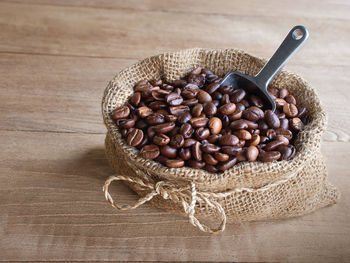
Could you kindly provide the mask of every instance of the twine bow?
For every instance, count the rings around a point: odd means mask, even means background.
[[[131,177],[120,175],[109,177],[105,182],[103,189],[106,200],[111,204],[111,206],[119,210],[132,210],[149,201],[154,197],[158,195],[165,199],[170,199],[176,202],[181,202],[185,212],[187,215],[191,224],[204,232],[213,233],[218,233],[224,231],[226,224],[226,215],[224,210],[220,204],[216,201],[208,198],[205,193],[197,192],[194,182],[190,182],[189,185],[180,187],[168,181],[160,181],[154,184],[148,181],[146,182],[138,178]],[[133,205],[118,205],[113,199],[108,190],[110,185],[114,181],[127,181],[135,184],[142,190],[151,191],[143,197],[139,198]],[[215,209],[220,216],[220,225],[216,228],[212,228],[199,221],[195,216],[195,211],[196,203],[203,203]]]

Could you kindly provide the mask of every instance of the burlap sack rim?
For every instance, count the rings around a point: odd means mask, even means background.
[[[314,144],[310,145],[306,148],[301,143],[296,155],[291,161],[287,161],[267,163],[256,162],[250,163],[248,162],[240,163],[222,173],[214,174],[201,169],[194,169],[189,167],[175,168],[169,168],[151,160],[146,160],[138,156],[138,150],[133,147],[128,146],[118,130],[118,128],[110,117],[110,112],[114,109],[109,109],[108,105],[110,105],[119,88],[119,82],[118,78],[132,69],[136,67],[140,67],[144,63],[151,61],[159,62],[157,70],[164,70],[164,60],[156,61],[159,59],[171,56],[176,56],[185,52],[210,52],[237,52],[249,57],[264,66],[266,60],[256,57],[238,49],[216,49],[194,48],[172,52],[168,52],[150,57],[142,60],[126,68],[118,73],[107,86],[105,90],[102,102],[102,108],[103,118],[108,131],[112,136],[113,142],[119,144],[124,156],[136,167],[142,170],[148,169],[147,171],[162,178],[166,179],[216,183],[229,178],[238,174],[254,174],[249,171],[260,170],[264,170],[268,173],[275,172],[276,180],[281,178],[278,176],[297,172],[296,167],[302,167],[303,160],[307,160],[320,146],[319,143],[326,128],[327,116],[314,89],[301,77],[286,70],[282,70],[275,79],[286,77],[293,78],[305,87],[312,95],[313,104],[318,106],[319,112],[312,117],[312,121],[298,136],[296,142],[297,144],[302,137],[306,137],[315,142]],[[121,102],[118,106],[125,102]],[[279,169],[275,169],[277,165]]]

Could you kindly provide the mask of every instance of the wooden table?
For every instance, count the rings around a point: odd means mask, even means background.
[[[0,1],[0,180],[0,261],[233,261],[256,262],[350,262],[350,206],[348,201],[350,197],[349,159],[350,97],[350,4],[347,0],[327,1],[227,1],[223,0],[183,1],[124,1],[17,0],[13,1]],[[303,76],[317,89],[329,113],[329,127],[323,143],[323,152],[327,160],[330,180],[343,194],[338,204],[295,219],[229,225],[223,234],[213,235],[202,233],[190,225],[185,218],[145,205],[131,212],[117,212],[108,205],[101,190],[104,180],[113,173],[106,160],[104,153],[105,128],[102,122],[100,103],[105,86],[115,73],[142,58],[162,52],[192,47],[239,48],[261,57],[269,58],[292,25],[304,24],[310,29],[310,41],[290,62],[286,68]],[[116,197],[122,202],[132,202],[137,196],[121,183],[112,187]]]

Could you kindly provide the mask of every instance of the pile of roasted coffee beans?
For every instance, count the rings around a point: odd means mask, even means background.
[[[119,128],[121,133],[126,139],[128,145],[138,148],[140,156],[146,159],[153,159],[171,168],[186,166],[205,169],[210,172],[216,173],[233,167],[236,163],[248,161],[252,162],[258,160],[265,162],[281,160],[290,160],[295,154],[296,150],[293,144],[296,135],[306,124],[306,110],[304,106],[298,105],[295,98],[285,89],[269,88],[269,92],[275,99],[277,106],[277,111],[264,110],[264,104],[260,98],[243,90],[230,86],[220,86],[221,78],[207,69],[196,68],[183,79],[177,80],[170,84],[161,80],[151,81],[140,81],[135,85],[133,94],[126,105],[118,107],[111,113],[111,117]]]

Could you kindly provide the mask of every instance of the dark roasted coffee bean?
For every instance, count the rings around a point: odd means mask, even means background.
[[[297,105],[298,113],[297,117],[301,118],[305,116],[306,114],[306,108],[303,106],[299,105],[298,107]]]
[[[221,104],[224,105],[230,103],[231,103],[230,100],[230,98],[228,94],[224,94],[221,100]]]
[[[271,110],[267,110],[266,112],[265,110],[265,119],[270,128],[271,128],[275,129],[280,127],[280,121],[276,114]]]
[[[159,155],[158,157],[154,159],[156,161],[164,165],[166,165],[166,160],[167,162],[168,158],[162,155]]]
[[[211,135],[207,138],[207,139],[209,143],[213,143],[213,144],[217,142],[221,136],[218,134],[213,134]]]
[[[153,113],[152,109],[145,106],[141,107],[139,107],[136,112],[137,112],[137,113],[141,118],[145,118]]]
[[[165,121],[170,122],[176,122],[177,118],[177,116],[168,114],[169,115],[165,115]]]
[[[126,137],[127,136],[129,132],[128,133],[128,129],[121,129],[121,131],[120,131],[123,137]]]
[[[233,146],[238,144],[239,143],[239,139],[234,135],[227,135],[229,134],[221,136],[219,140],[219,144],[225,146]]]
[[[264,144],[268,142],[269,140],[270,139],[266,136],[260,136],[260,143],[264,143]]]
[[[221,151],[222,152],[229,155],[234,156],[240,151],[243,149],[241,147],[233,146],[222,146]]]
[[[244,105],[245,108],[249,108],[251,106],[249,102],[245,99],[243,99],[240,103]]]
[[[250,97],[250,101],[251,105],[261,108],[264,106],[264,105],[260,97],[256,96],[257,95],[253,95]]]
[[[237,120],[242,118],[242,113],[244,113],[240,110],[242,109],[237,108],[236,109],[232,114],[228,115],[229,120],[232,121]]]
[[[182,134],[184,138],[190,138],[192,135],[194,131],[192,127],[189,123],[186,123],[182,125],[180,129],[181,136]]]
[[[187,138],[189,139],[185,139],[183,147],[190,147],[198,141],[192,138]]]
[[[185,112],[189,112],[190,110],[188,106],[183,105],[180,105],[176,106],[170,106],[169,108],[170,114],[177,116],[178,116],[184,113]]]
[[[289,123],[288,119],[284,118],[280,119],[280,128],[285,129],[289,129]]]
[[[206,126],[209,120],[207,119],[209,118],[201,117],[195,117],[190,120],[190,124],[195,128],[204,127]]]
[[[236,105],[236,109],[238,109],[242,111],[243,112],[244,111],[246,107],[241,103],[237,103]]]
[[[289,93],[287,89],[285,88],[284,88],[280,90],[279,93],[279,97],[283,99],[288,95],[289,95]]]
[[[153,128],[153,126],[149,127],[147,129],[147,135],[151,140],[156,134],[156,133]]]
[[[256,160],[258,158],[259,152],[258,148],[254,146],[249,146],[246,150],[246,157],[248,161],[252,162]]]
[[[258,123],[258,128],[263,131],[269,129],[269,127],[267,123],[263,120],[259,120]]]
[[[166,160],[166,163],[165,163],[167,167],[174,168],[179,168],[183,166],[184,166],[184,161],[181,159],[170,159]]]
[[[203,103],[210,102],[212,101],[212,96],[211,98],[210,94],[203,90],[199,90],[198,95],[197,93],[197,98],[199,102],[200,103],[205,104]]]
[[[291,95],[288,95],[284,98],[286,102],[292,104],[296,105],[296,101],[295,97]]]
[[[275,100],[276,106],[278,109],[282,109],[285,104],[287,103],[284,99],[280,98],[276,98]]]
[[[156,101],[152,102],[147,106],[153,110],[157,110],[162,109],[167,107],[167,104],[165,102],[161,101]]]
[[[291,120],[290,118],[289,124],[290,122],[290,126],[293,130],[298,131],[302,130],[304,126],[304,125],[300,118],[292,118]]]
[[[145,129],[149,126],[147,124],[144,120],[140,119],[142,120],[139,120],[135,123],[135,127],[139,129]]]
[[[183,90],[181,94],[184,98],[188,99],[192,99],[196,97],[197,95],[199,90],[197,89],[193,90]]]
[[[156,113],[154,113],[150,115],[145,118],[145,122],[150,125],[154,125],[161,124],[165,122],[165,116],[162,114]]]
[[[174,90],[174,86],[166,84],[164,84],[161,86],[163,90],[171,91]]]
[[[298,111],[297,107],[293,104],[289,103],[286,103],[283,108],[283,111],[288,117],[293,118],[291,117],[296,117],[298,115]]]
[[[228,161],[220,163],[216,166],[217,169],[221,171],[224,171],[231,168],[235,165],[237,161],[236,157],[231,157]]]
[[[160,153],[159,147],[156,145],[152,144],[150,145],[146,145],[141,148],[140,153],[139,153],[142,158],[147,159],[154,159],[158,157]]]
[[[183,102],[183,98],[178,94],[174,92],[171,93],[167,95],[166,95],[165,99],[168,104],[172,106],[176,106],[181,104]]]
[[[270,151],[274,150],[278,147],[282,145],[285,145],[286,142],[284,140],[280,140],[276,139],[277,140],[274,140],[270,142],[267,144],[266,145],[264,149],[266,151]],[[284,138],[286,137],[281,136]]]
[[[191,149],[189,148],[181,148],[179,151],[179,157],[183,160],[185,161],[190,159],[191,157]]]
[[[152,91],[151,96],[152,94],[152,97],[156,100],[164,101],[166,96],[171,93],[170,92],[170,91],[165,90],[161,89],[160,90],[156,90]]]
[[[175,148],[181,148],[184,144],[184,137],[182,135],[178,134],[176,135],[175,136],[171,138],[170,142],[170,146],[174,147]]]
[[[211,153],[218,152],[220,149],[220,147],[214,144],[206,143],[208,144],[202,144],[201,149],[203,152],[207,153]]]
[[[255,106],[253,106],[248,108],[243,111],[243,118],[244,118],[250,121],[258,121],[258,120],[263,118],[264,116],[264,112],[259,108]]]
[[[177,119],[177,121],[181,124],[188,123],[186,122],[190,121],[192,116],[191,115],[189,112],[184,112],[184,113],[179,115]]]
[[[241,147],[241,148],[245,146],[245,140],[239,140],[238,144],[235,146],[240,147]]]
[[[206,163],[201,161],[194,160],[190,159],[192,160],[188,160],[187,163],[190,167],[197,169],[200,169],[204,167]]]
[[[167,133],[171,131],[171,130],[175,128],[175,124],[171,122],[166,123],[160,124],[153,126],[153,130],[158,133]]]
[[[215,166],[208,164],[206,164],[204,168],[205,170],[211,173],[217,173],[218,171],[218,170]]]
[[[155,113],[161,114],[165,116],[169,114],[169,112],[165,109],[158,109],[158,111],[157,109]]]
[[[127,144],[134,147],[138,145],[142,142],[144,135],[142,130],[139,129],[135,129],[128,135],[127,140]]]
[[[276,88],[272,87],[268,87],[268,91],[271,96],[275,97],[279,97],[279,90]]]
[[[247,124],[246,120],[238,119],[240,120],[236,120],[234,121],[230,124],[230,128],[236,130],[242,129],[246,129],[248,128],[248,124]]]
[[[277,129],[276,130],[276,135],[281,135],[285,137],[289,140],[291,140],[293,136],[292,132],[289,130],[279,128]]]
[[[259,157],[260,161],[265,162],[270,162],[278,160],[281,157],[281,153],[277,151],[264,152],[264,151],[259,153]]]
[[[227,154],[219,152],[215,152],[214,155],[214,157],[217,161],[222,162],[226,162],[229,158],[230,156]]]
[[[250,140],[252,137],[251,133],[246,130],[237,130],[239,131],[235,131],[234,134],[236,136],[241,140]]]
[[[204,104],[204,109],[203,107],[204,112],[206,115],[207,116],[214,116],[217,112],[217,108],[213,102],[208,102]]]
[[[219,92],[217,91],[212,94],[210,95],[212,95],[212,99],[214,100],[218,100],[218,101],[222,99],[223,95]]]
[[[153,142],[157,145],[162,146],[168,144],[170,142],[170,138],[167,135],[163,134],[158,134],[153,137]]]
[[[177,149],[172,147],[168,145],[165,145],[160,147],[160,153],[168,158],[176,158],[177,154]]]
[[[218,162],[219,161],[215,159],[212,155],[208,153],[204,153],[203,155],[203,159],[207,164],[212,165],[216,165]]]
[[[121,119],[117,121],[117,125],[121,128],[127,129],[133,127],[134,127],[135,123],[135,120],[133,119]]]
[[[180,129],[178,126],[174,126],[176,127],[169,132],[168,131],[168,135],[170,138],[178,134]]]
[[[236,157],[237,161],[237,163],[239,162],[243,162],[247,161],[246,154],[246,148],[243,149],[237,153]]]
[[[210,94],[214,93],[220,86],[220,84],[218,83],[214,83],[216,82],[209,84],[205,89],[205,91],[209,93]]]
[[[236,105],[233,103],[228,103],[224,105],[219,108],[219,112],[223,115],[229,115],[235,112],[236,108]]]
[[[254,122],[247,120],[244,121],[247,123],[248,129],[257,129],[258,128],[258,124]]]
[[[173,83],[173,86],[177,87],[181,87],[180,88],[184,86],[185,84],[186,86],[186,81],[182,79],[177,79],[179,80],[175,80]]]
[[[227,128],[228,127],[230,123],[229,119],[227,115],[226,115],[222,117],[222,126],[223,128]]]
[[[280,161],[281,160],[286,160],[290,159],[290,158],[292,154],[292,147],[290,146],[282,145],[278,147],[275,149],[281,153]]]
[[[242,89],[236,89],[236,91],[235,89],[230,97],[231,101],[234,103],[238,103],[242,101],[245,97],[246,96],[246,92]]]
[[[184,86],[182,89],[183,91],[188,90],[196,90],[197,92],[199,91],[199,87],[195,84],[191,83],[189,83],[185,85]]]
[[[147,136],[144,136],[143,139],[140,144],[135,147],[140,150],[140,149],[146,145],[147,145],[151,142],[150,141]]]
[[[188,99],[183,101],[182,104],[183,105],[191,107],[198,104],[198,100],[194,98],[192,99]]]
[[[133,106],[137,107],[141,100],[141,94],[140,92],[136,92],[130,97],[129,101]]]
[[[210,134],[210,132],[208,128],[200,127],[202,128],[198,128],[195,132],[195,137],[199,140],[204,140],[208,138]]]
[[[221,92],[223,94],[227,94],[232,93],[230,92],[234,89],[233,88],[232,86],[222,86],[219,88],[219,92]]]
[[[122,106],[118,107],[111,112],[111,118],[115,120],[122,119],[124,119],[128,117],[130,113],[130,111],[129,107],[125,106]]]
[[[198,117],[202,114],[203,110],[203,106],[202,104],[198,104],[196,105],[192,108],[192,112],[191,110],[193,116],[196,117]]]
[[[197,141],[192,147],[192,156],[195,160],[200,161],[202,161],[202,154],[201,147],[201,143]]]

